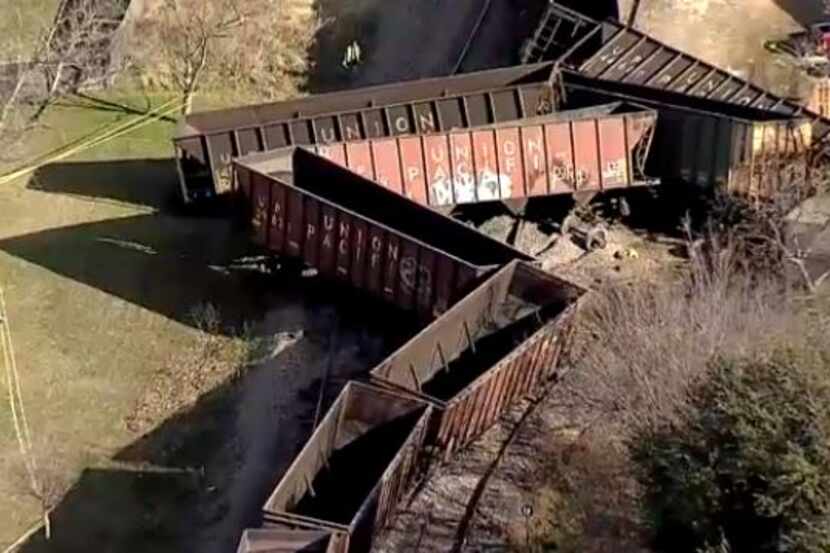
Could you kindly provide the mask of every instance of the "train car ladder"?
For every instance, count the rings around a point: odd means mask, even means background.
[[[526,64],[540,62],[544,60],[550,49],[556,42],[556,37],[564,20],[559,13],[555,11],[553,3],[549,3],[535,31],[533,36],[526,44],[523,50],[521,58],[521,63]],[[577,19],[570,22],[574,25],[569,37],[569,41],[574,39],[585,24],[581,20]]]

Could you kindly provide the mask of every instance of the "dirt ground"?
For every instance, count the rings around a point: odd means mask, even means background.
[[[763,45],[766,40],[783,38],[789,33],[799,30],[803,24],[821,17],[823,9],[822,0],[641,0],[634,26],[671,45],[767,87],[779,94],[799,98],[807,98],[811,89],[810,79],[806,78],[790,64],[767,51]],[[626,19],[635,0],[620,0],[620,14]]]
[[[543,543],[551,536],[555,536],[567,522],[557,507],[557,497],[549,485],[547,470],[554,459],[559,460],[575,446],[581,421],[575,419],[566,399],[554,389],[537,402],[525,401],[511,408],[500,421],[449,463],[437,463],[429,468],[426,479],[406,501],[392,525],[384,532],[372,550],[379,553],[444,551],[448,552],[533,550],[541,543],[555,551],[558,543]]]

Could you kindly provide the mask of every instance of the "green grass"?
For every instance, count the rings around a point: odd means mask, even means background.
[[[104,463],[112,452],[134,440],[123,421],[146,382],[172,353],[187,345],[195,333],[174,317],[208,295],[212,273],[197,263],[181,263],[178,254],[204,251],[223,237],[221,225],[184,219],[147,211],[160,204],[158,195],[173,195],[175,172],[170,170],[170,139],[176,122],[159,121],[56,163],[48,163],[30,178],[0,185],[0,281],[6,290],[27,411],[34,435],[61,444],[62,452],[72,466],[86,466],[88,458]],[[26,137],[23,156],[1,169],[0,173],[76,140],[137,116],[121,108],[83,106],[73,100],[49,108],[43,115],[41,128]],[[0,406],[0,543],[2,549],[37,519],[37,503],[21,495],[9,469],[15,448],[6,400]],[[147,106],[143,96],[116,91],[106,93],[105,101],[142,112]],[[145,245],[158,256],[119,246],[120,241]],[[153,106],[165,102],[166,96],[151,97]]]
[[[106,130],[135,119],[150,108],[161,105],[171,98],[164,96],[146,97],[115,92],[99,98],[106,103],[98,103],[79,98],[67,98],[50,107],[41,118],[39,127],[27,137],[23,155],[12,164],[7,164],[6,171],[10,165],[19,166],[39,156],[47,155],[68,144],[97,136]],[[169,116],[171,120],[159,120],[94,147],[79,152],[66,160],[96,160],[120,158],[149,158],[170,157],[172,152],[170,142],[178,115],[175,111]]]

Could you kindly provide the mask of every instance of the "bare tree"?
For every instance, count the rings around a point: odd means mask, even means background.
[[[110,0],[63,0],[52,24],[45,29],[31,63],[39,69],[42,81],[38,102],[39,108],[36,116],[41,114],[56,98],[68,92],[76,92],[81,86],[106,82],[110,75],[110,50],[113,38],[121,23],[124,12],[124,3]]]
[[[41,514],[46,539],[50,539],[52,534],[52,524],[51,515],[72,485],[77,471],[71,465],[65,453],[59,449],[56,441],[43,439],[37,445],[29,454],[27,459],[22,459],[15,467],[15,481],[21,494],[29,497],[37,501]]]
[[[299,10],[281,0],[164,0],[157,10],[145,12],[137,23],[131,48],[134,63],[147,85],[174,89],[181,94],[184,114],[190,112],[195,94],[200,90],[212,88],[258,98],[282,97],[296,93],[308,67],[307,51],[320,25],[309,1],[309,10]]]
[[[814,198],[830,192],[830,164],[824,161],[814,161],[809,154],[803,158],[792,160],[783,167],[773,164],[767,167],[763,176],[768,192],[760,201],[724,194],[717,195],[712,203],[708,233],[729,238],[739,261],[747,272],[769,274],[778,278],[786,278],[795,269],[796,279],[812,295],[830,275],[830,271],[815,273],[810,271],[808,266],[817,244],[815,237],[830,227],[830,215],[823,215],[813,206]]]
[[[4,155],[10,154],[9,147],[18,143],[25,132],[32,129],[39,118],[56,99],[68,93],[75,92],[84,85],[106,83],[111,74],[110,49],[112,40],[121,22],[124,10],[124,2],[109,0],[63,0],[58,5],[56,14],[43,14],[34,44],[24,39],[22,18],[19,10],[9,12],[9,16],[17,18],[21,32],[0,37],[0,52],[9,52],[12,56],[0,65],[0,141]]]
[[[223,0],[219,2],[205,2],[201,0],[165,0],[157,27],[160,41],[157,45],[162,51],[167,61],[171,66],[171,75],[177,88],[182,94],[182,114],[188,114],[192,108],[193,97],[199,85],[205,69],[215,52],[218,40],[228,36],[232,30],[241,26],[245,17],[239,1]]]
[[[0,51],[6,52],[8,56],[0,61],[0,152],[1,161],[9,154],[13,155],[14,146],[18,141],[26,124],[26,118],[21,105],[21,99],[28,83],[30,83],[33,71],[21,33],[10,33],[0,39]],[[23,28],[23,19],[19,8],[8,15],[16,20],[18,29]]]

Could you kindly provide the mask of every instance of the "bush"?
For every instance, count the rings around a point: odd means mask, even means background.
[[[757,362],[718,360],[710,367],[710,378],[693,392],[682,421],[656,429],[647,427],[631,441],[631,453],[638,479],[644,487],[644,509],[654,531],[658,551],[815,552],[830,550],[830,389],[826,375],[827,359],[820,354],[811,357],[790,352]]]

